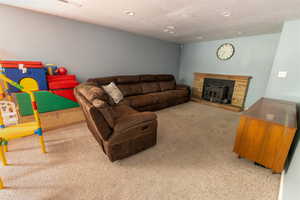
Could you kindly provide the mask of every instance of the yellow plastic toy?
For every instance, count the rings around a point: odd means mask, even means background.
[[[0,179],[0,189],[3,189],[4,188],[4,184],[1,178]]]
[[[40,119],[34,94],[33,92],[26,89],[20,85],[6,77],[2,72],[1,68],[0,70],[0,79],[4,81],[5,84],[10,84],[15,87],[24,92],[28,93],[30,96],[35,121],[33,122],[22,123],[6,127],[3,120],[2,116],[0,114],[0,158],[2,161],[3,165],[7,165],[7,161],[5,155],[5,153],[7,150],[8,141],[30,135],[37,134],[39,137],[42,152],[46,154],[46,149],[45,147],[43,135],[41,127]],[[3,88],[0,85],[0,94],[4,94]],[[7,88],[7,86],[4,87]]]

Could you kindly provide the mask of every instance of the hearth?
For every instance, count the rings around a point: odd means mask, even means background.
[[[203,92],[202,97],[203,99],[211,102],[223,104],[231,104],[233,93],[235,81],[233,80],[228,80],[209,78],[204,78]]]

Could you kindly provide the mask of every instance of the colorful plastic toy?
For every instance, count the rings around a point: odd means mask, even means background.
[[[78,107],[78,103],[71,100],[58,95],[51,93],[53,92],[45,91],[36,91],[35,93],[34,91],[36,101],[38,106],[38,109],[39,113],[44,113],[54,111],[61,110]],[[24,93],[16,93],[16,99],[18,103],[19,108],[19,112],[22,116],[26,116],[31,115],[33,114],[32,105],[31,107],[30,97],[28,94]]]
[[[23,123],[11,126],[6,127],[1,116],[0,117],[0,138],[1,142],[0,147],[0,158],[2,161],[3,165],[7,165],[7,161],[5,155],[6,150],[7,152],[7,147],[8,143],[10,140],[19,138],[35,134],[39,136],[41,147],[42,152],[46,154],[46,150],[41,126],[40,119],[38,111],[37,104],[35,100],[35,96],[33,92],[27,89],[22,86],[11,80],[2,73],[0,71],[0,79],[8,83],[16,88],[21,91],[28,93],[30,97],[35,121],[31,122]]]
[[[57,67],[58,69],[57,65],[53,64],[46,64],[45,69],[46,67],[48,75],[55,75],[56,73]]]
[[[59,67],[56,71],[56,74],[61,75],[66,75],[68,73],[67,69],[63,67]]]
[[[16,61],[0,61],[0,63],[3,69],[3,74],[5,74],[8,78],[17,83],[27,90],[33,91],[40,90],[48,90],[46,76],[46,71],[41,62]],[[8,93],[14,92],[18,92],[21,91],[17,88],[13,86],[9,86]]]
[[[1,178],[0,179],[0,189],[3,189],[4,188],[4,184]]]
[[[57,65],[51,64],[47,64],[44,68],[41,62],[15,61],[0,61],[0,68],[3,67],[3,74],[13,81],[17,82],[20,85],[27,91],[34,91],[40,114],[41,113],[48,112],[78,107],[77,101],[73,93],[73,89],[79,84],[76,79],[76,75],[67,75],[68,72],[66,68],[62,67],[57,68]],[[6,82],[4,82],[4,89],[0,89],[0,100],[6,99],[12,101],[11,93],[15,93],[19,113],[23,116],[32,115],[33,111],[30,102],[30,95],[23,93],[17,88],[13,86],[8,86]],[[46,72],[48,72],[49,76],[46,76]]]

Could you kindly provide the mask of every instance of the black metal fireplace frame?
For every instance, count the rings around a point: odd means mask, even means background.
[[[231,104],[234,89],[235,81],[233,80],[220,79],[210,78],[204,78],[203,92],[202,97],[203,99],[211,102],[223,104]]]

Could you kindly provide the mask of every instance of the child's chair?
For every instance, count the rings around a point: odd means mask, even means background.
[[[32,91],[27,90],[20,85],[6,77],[0,70],[0,79],[7,83],[8,83],[22,91],[28,93],[30,96],[35,121],[33,122],[22,123],[6,127],[3,120],[2,115],[0,115],[0,158],[2,161],[3,165],[7,165],[7,161],[5,155],[5,153],[7,150],[8,141],[26,136],[36,134],[38,135],[40,139],[41,149],[43,153],[47,153],[46,152],[41,126],[40,119],[35,98],[35,97]],[[1,87],[0,90],[4,90]]]

